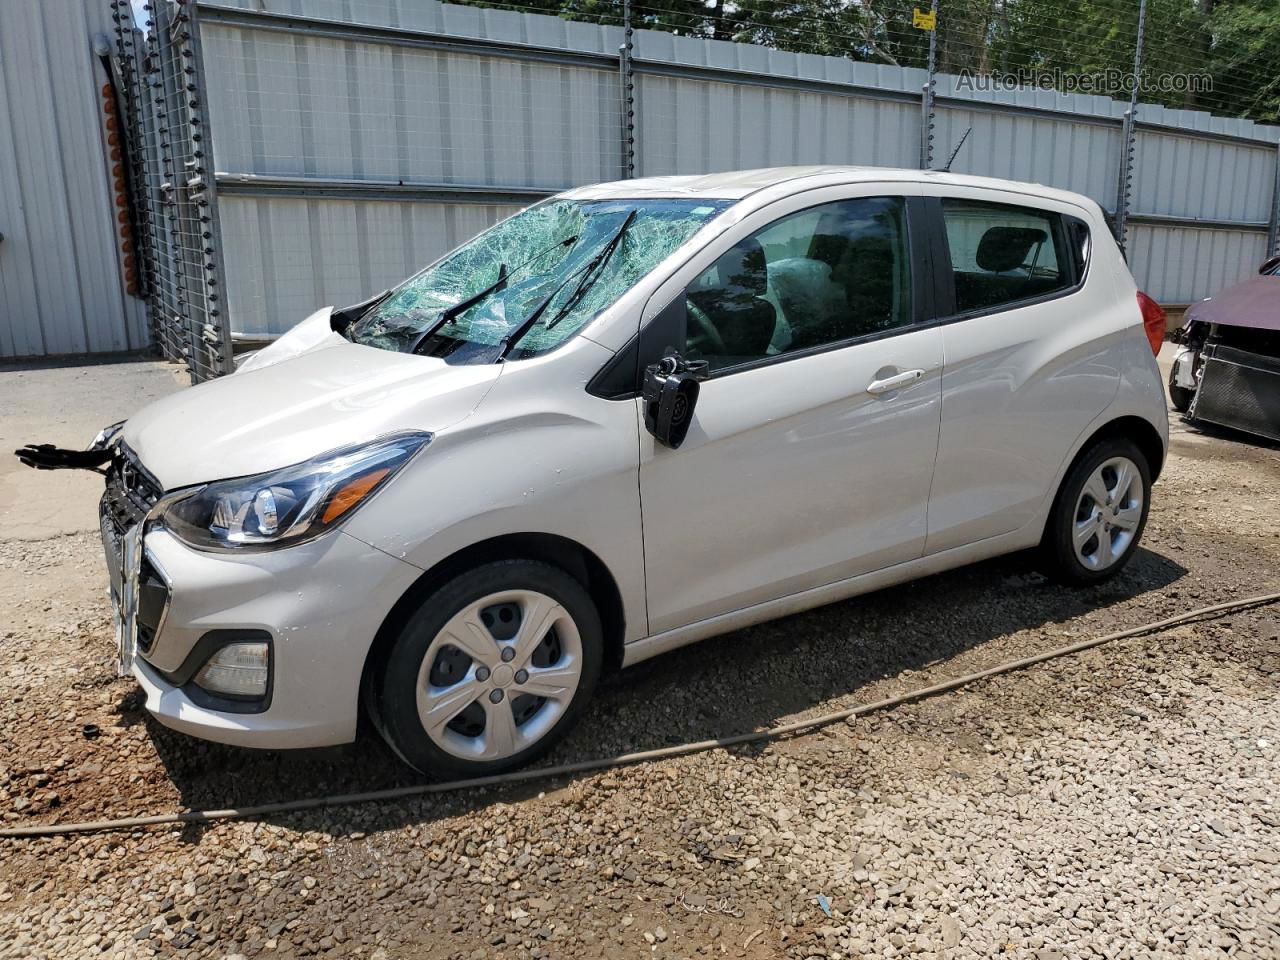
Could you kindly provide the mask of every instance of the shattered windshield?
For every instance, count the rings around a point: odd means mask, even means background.
[[[731,202],[673,199],[583,201],[554,199],[537,204],[487,230],[402,285],[350,327],[352,341],[383,349],[442,357],[452,362],[493,362],[504,357],[515,359],[541,354],[562,343],[611,304]]]

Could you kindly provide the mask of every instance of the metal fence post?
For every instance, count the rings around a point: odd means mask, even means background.
[[[153,238],[155,245],[154,267],[161,280],[155,292],[153,307],[155,327],[160,331],[162,354],[170,361],[187,363],[184,322],[187,311],[181,265],[179,261],[178,215],[173,185],[175,174],[173,163],[174,130],[171,119],[170,99],[164,61],[170,26],[168,2],[154,1],[143,6],[150,16],[146,29],[145,78],[146,103],[155,143],[151,147],[153,169],[149,177],[148,191],[156,209]]]
[[[235,368],[227,303],[227,289],[223,258],[211,133],[207,110],[207,85],[196,4],[189,3],[189,63],[186,69],[188,101],[188,121],[192,129],[192,179],[189,183],[191,197],[199,213],[193,245],[203,273],[206,318],[200,332],[214,375],[233,373]]]
[[[936,60],[938,0],[932,0],[931,13],[933,20],[933,27],[929,32],[928,67],[928,78],[922,89],[922,109],[920,155],[920,169],[931,169],[933,158],[934,124],[935,119],[934,100],[936,84]]]
[[[619,48],[620,89],[621,93],[621,173],[623,180],[635,177],[634,92],[634,73],[632,67],[633,33],[631,0],[623,0],[623,22],[624,42]]]
[[[1274,185],[1268,231],[1267,252],[1267,258],[1280,254],[1280,142],[1276,147]]]
[[[1141,74],[1147,4],[1146,0],[1141,0],[1138,18],[1130,105],[1124,116],[1114,227],[1116,240],[1121,249],[1125,250],[1135,147],[1135,125],[1138,108],[1139,84]]]

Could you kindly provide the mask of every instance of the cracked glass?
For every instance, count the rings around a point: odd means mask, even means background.
[[[441,357],[453,362],[493,362],[501,358],[516,359],[543,354],[572,337],[733,201],[698,199],[545,200],[486,230],[398,288],[350,327],[352,341],[383,349]]]

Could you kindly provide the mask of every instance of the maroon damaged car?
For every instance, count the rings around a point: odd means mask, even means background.
[[[1173,338],[1180,344],[1168,382],[1172,405],[1189,420],[1225,426],[1280,441],[1280,255],[1264,261],[1257,275],[1192,306],[1187,312],[1186,324]]]

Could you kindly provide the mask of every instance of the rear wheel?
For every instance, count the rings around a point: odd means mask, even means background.
[[[551,749],[570,729],[593,692],[602,663],[602,631],[597,611],[581,582],[559,568],[536,561],[514,560],[484,564],[446,583],[427,598],[394,643],[375,693],[381,731],[404,761],[424,772],[469,777],[495,773],[522,765]]]
[[[1150,470],[1146,458],[1131,440],[1115,438],[1098,442],[1079,458],[1064,480],[1051,511],[1042,546],[1048,572],[1061,581],[1078,585],[1098,583],[1115,575],[1128,563],[1139,543],[1147,517],[1150,493]]]

